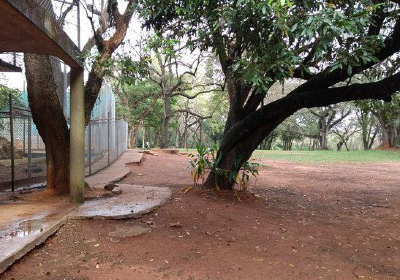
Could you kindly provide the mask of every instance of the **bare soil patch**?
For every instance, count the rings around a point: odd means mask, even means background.
[[[141,166],[131,165],[132,173],[124,179],[124,183],[171,187],[174,193],[172,199],[164,206],[153,213],[136,220],[114,221],[74,221],[67,224],[41,247],[34,250],[2,275],[1,279],[178,279],[190,280],[211,279],[400,279],[400,163],[354,163],[310,165],[278,161],[262,161],[263,167],[258,178],[251,181],[249,193],[238,193],[241,200],[229,193],[216,193],[192,188],[188,193],[181,193],[182,189],[192,185],[187,156],[159,153],[159,155],[146,155]]]

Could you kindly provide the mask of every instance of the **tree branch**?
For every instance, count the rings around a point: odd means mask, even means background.
[[[301,85],[295,90],[291,94],[302,92],[322,89],[327,88],[347,79],[352,75],[359,73],[375,65],[377,63],[372,61],[353,68],[351,75],[347,72],[347,65],[343,66],[343,69],[339,69],[329,72],[329,68],[316,75],[305,83]],[[385,39],[384,43],[384,47],[378,51],[375,55],[379,61],[383,61],[400,50],[400,19],[398,19],[393,29],[393,32]]]
[[[171,95],[172,96],[182,96],[188,99],[194,99],[200,95],[206,93],[218,91],[222,91],[223,90],[213,89],[209,89],[211,90],[206,90],[198,92],[197,93],[193,95],[189,95],[183,92],[177,92]]]
[[[341,102],[368,99],[379,99],[387,101],[391,101],[391,95],[400,90],[400,72],[380,81],[363,84],[354,84],[347,86],[312,91],[298,92],[287,95],[284,97],[268,104],[246,117],[243,121],[239,122],[228,130],[221,144],[220,152],[228,152],[239,143],[252,135],[257,134],[262,140],[271,131],[279,125],[285,119],[297,111],[303,108],[309,108],[327,106]]]

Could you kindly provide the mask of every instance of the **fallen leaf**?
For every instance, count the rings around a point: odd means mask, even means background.
[[[181,194],[182,193],[186,194],[188,192],[192,189],[191,185],[190,187],[187,187],[181,190]]]

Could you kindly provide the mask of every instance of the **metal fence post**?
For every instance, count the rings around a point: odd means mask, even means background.
[[[89,122],[88,129],[88,134],[89,132],[88,139],[88,147],[89,151],[88,155],[89,167],[89,175],[91,175],[91,148],[92,150],[91,145],[91,140],[92,142],[91,135],[91,122]]]
[[[13,193],[15,190],[15,172],[14,167],[15,169],[14,162],[14,142],[13,123],[13,115],[12,100],[12,96],[10,92],[9,97],[9,113],[10,121],[9,119],[10,125],[10,145],[11,167],[11,188]]]
[[[26,142],[25,144],[26,140],[25,142],[26,135],[25,130],[26,130],[25,121],[25,116],[23,116],[22,120],[23,118],[23,154],[25,154],[26,148]]]
[[[32,139],[32,134],[31,125],[32,125],[31,121],[31,117],[29,115],[28,120],[28,166],[27,164],[28,170],[28,177],[30,180],[31,176],[31,167],[32,151],[32,147],[31,143]]]
[[[116,143],[116,157],[118,158],[119,155],[118,150],[118,123],[116,119],[115,122],[115,127]]]
[[[107,152],[108,156],[108,163],[107,165],[111,164],[110,163],[110,111],[108,114],[107,129],[107,136],[108,134],[107,141],[108,142],[107,148],[108,154]]]

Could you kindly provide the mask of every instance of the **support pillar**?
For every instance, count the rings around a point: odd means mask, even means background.
[[[85,147],[85,116],[84,93],[84,81],[83,70],[78,68],[71,68],[70,81],[70,200],[74,203],[84,203],[84,179],[85,161],[84,157]]]

